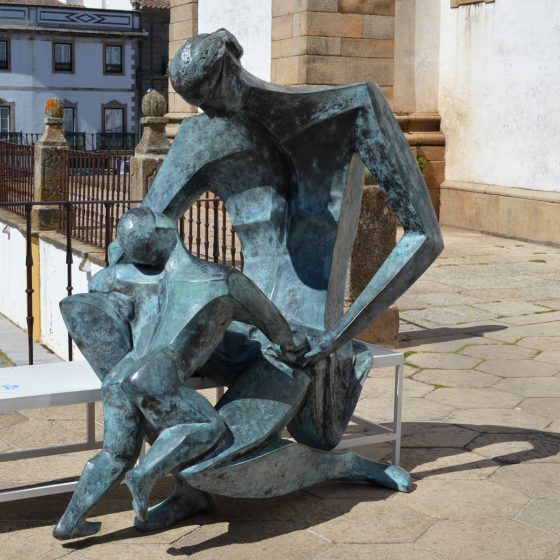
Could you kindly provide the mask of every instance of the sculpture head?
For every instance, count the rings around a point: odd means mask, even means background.
[[[221,29],[209,34],[201,34],[191,38],[176,52],[169,69],[171,82],[175,90],[191,104],[200,107],[210,116],[222,115],[230,113],[236,113],[240,110],[244,91],[243,84],[239,77],[245,70],[241,67],[240,59],[244,51],[234,35],[225,29]]]
[[[120,219],[117,230],[119,244],[122,249],[125,262],[151,266],[157,266],[165,263],[178,242],[177,228],[174,221],[162,214],[155,213],[147,208],[136,208],[128,211]]]

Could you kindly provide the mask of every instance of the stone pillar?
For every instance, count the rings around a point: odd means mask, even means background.
[[[363,192],[360,216],[347,276],[345,299],[345,304],[348,308],[364,288],[383,263],[396,244],[396,236],[397,220],[384,195],[380,188],[372,183],[372,178],[368,175]],[[369,342],[396,347],[398,343],[399,321],[399,315],[397,307],[393,305],[376,321],[357,338]]]
[[[172,60],[176,52],[185,41],[198,33],[198,0],[170,0],[169,54],[169,60]],[[190,105],[179,95],[174,91],[170,82],[169,85],[169,112],[166,116],[168,121],[166,128],[166,132],[170,140],[174,138],[183,119],[197,113],[197,108]]]
[[[34,155],[34,201],[60,200],[63,195],[62,190],[62,161],[63,151],[69,148],[63,131],[63,100],[55,98],[49,98],[45,105],[44,132],[35,146]],[[37,230],[49,230],[56,229],[58,225],[58,208],[54,206],[41,206],[37,205],[32,208],[32,227]]]
[[[272,81],[284,85],[336,85],[366,81],[376,81],[391,104],[393,97],[394,73],[394,30],[395,0],[302,0],[296,1],[272,0]]]
[[[136,200],[142,200],[150,187],[169,149],[169,142],[167,138],[165,129],[167,122],[165,115],[168,106],[163,95],[153,90],[144,95],[141,106],[143,115],[140,123],[144,126],[141,140],[136,147],[134,156],[131,160],[131,199]]]

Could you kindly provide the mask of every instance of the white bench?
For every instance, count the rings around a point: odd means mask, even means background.
[[[97,449],[102,446],[102,441],[96,440],[95,429],[95,402],[101,400],[100,382],[87,362],[78,361],[6,368],[0,369],[0,413],[62,405],[79,404],[87,403],[86,432],[86,441],[74,444],[11,452],[0,453],[0,462],[11,461],[80,451]],[[370,422],[357,416],[352,417],[353,422],[376,432],[372,435],[348,434],[343,438],[336,449],[349,448],[383,442],[393,442],[392,464],[398,465],[400,456],[402,393],[404,362],[404,354],[368,344],[367,345],[373,356],[373,368],[395,366],[395,388],[393,424],[391,428]],[[0,491],[0,502],[73,491],[78,481],[71,481]],[[218,398],[223,392],[223,388],[206,378],[190,378],[189,385],[195,389],[216,388]]]

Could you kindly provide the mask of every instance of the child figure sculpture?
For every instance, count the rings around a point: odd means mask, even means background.
[[[100,272],[91,282],[91,292],[121,296],[121,306],[128,303],[128,316],[133,319],[135,302],[144,315],[148,304],[158,319],[149,337],[143,332],[142,346],[133,348],[103,379],[102,388],[105,404],[105,445],[100,453],[87,463],[70,505],[54,531],[56,538],[83,536],[99,529],[98,524],[86,523],[85,517],[92,507],[124,475],[138,455],[139,446],[146,430],[152,435],[152,446],[136,467],[128,472],[126,482],[132,494],[136,517],[140,522],[146,519],[149,495],[155,482],[178,467],[194,462],[218,445],[227,432],[226,424],[211,404],[196,391],[188,387],[184,382],[201,368],[216,349],[233,321],[242,321],[257,327],[288,356],[295,360],[308,346],[296,343],[288,325],[276,308],[249,279],[236,270],[195,258],[184,248],[173,221],[148,209],[141,208],[128,211],[119,222],[118,238],[123,251],[123,263]],[[143,287],[151,280],[157,295],[139,300],[138,286]],[[77,507],[91,500],[87,508]],[[141,279],[130,275],[134,271]],[[140,329],[147,330],[144,321]]]

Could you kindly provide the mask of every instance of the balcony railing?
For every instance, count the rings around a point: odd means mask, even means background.
[[[129,150],[133,151],[136,145],[136,133],[106,133],[97,133],[94,135],[95,141],[94,145],[96,150],[104,151],[111,150]]]
[[[65,132],[66,139],[70,148],[76,150],[81,150],[111,152],[117,152],[121,154],[132,154],[137,143],[137,135],[134,133],[97,133],[75,132]],[[29,133],[18,131],[20,132],[0,132],[0,141],[7,142],[13,144],[29,146],[35,145],[39,139],[41,135],[40,133]]]
[[[35,144],[38,140],[41,134],[37,133],[11,132],[0,132],[0,141],[7,142],[7,143],[27,146],[31,146]]]

